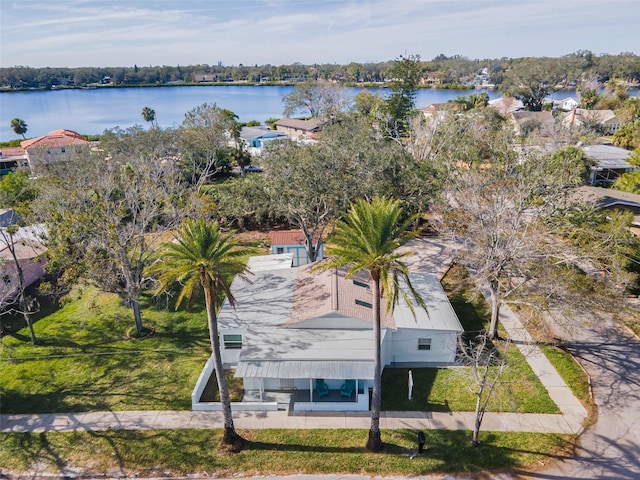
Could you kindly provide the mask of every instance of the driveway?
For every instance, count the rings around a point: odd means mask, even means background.
[[[588,372],[592,380],[594,397],[598,407],[598,419],[581,435],[575,457],[559,458],[551,462],[548,468],[535,472],[514,472],[497,478],[534,479],[640,479],[640,341],[630,333],[614,324],[611,319],[599,317],[596,321],[592,320],[569,332],[558,326],[556,330],[560,338],[568,339],[568,348]]]

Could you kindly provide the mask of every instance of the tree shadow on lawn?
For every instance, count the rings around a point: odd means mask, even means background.
[[[499,445],[500,440],[496,434],[491,432],[480,432],[480,444],[476,447],[471,446],[472,432],[466,431],[426,430],[424,450],[422,455],[418,455],[415,459],[438,460],[438,467],[437,471],[449,473],[468,473],[487,470],[495,472],[524,467],[534,461],[536,457],[559,460],[566,460],[572,458],[575,447],[574,441],[570,440],[558,439],[556,447],[543,439],[531,442],[550,448],[542,450],[538,449],[516,448]],[[403,430],[393,432],[399,438],[414,445],[413,452],[417,454],[417,430]],[[514,441],[514,446],[521,443]]]
[[[443,369],[433,368],[387,368],[383,371],[382,380],[382,411],[415,411],[448,412],[452,411],[446,398],[443,402],[433,401],[429,400],[438,372]],[[411,370],[414,384],[412,398],[410,401],[408,398],[408,371]]]
[[[427,430],[424,454],[413,457],[417,452],[417,432],[413,430],[382,431],[386,449],[381,453],[369,453],[365,447],[367,432],[361,430],[362,446],[340,446],[324,444],[305,444],[304,434],[292,434],[291,438],[270,442],[263,439],[251,440],[252,431],[239,431],[248,439],[245,448],[240,453],[230,453],[221,446],[222,430],[176,430],[142,431],[117,430],[90,432],[6,434],[5,441],[12,442],[18,462],[24,465],[47,465],[61,474],[68,473],[71,468],[83,470],[84,476],[99,468],[102,475],[111,469],[124,473],[130,470],[147,475],[151,473],[176,474],[206,471],[218,474],[239,473],[278,473],[285,471],[297,470],[303,473],[324,473],[328,468],[345,473],[377,472],[381,474],[416,474],[492,472],[525,467],[538,457],[566,460],[571,457],[569,443],[559,443],[556,454],[534,448],[516,448],[500,446],[500,440],[492,433],[481,434],[481,444],[475,448],[470,445],[471,433],[462,431]],[[314,443],[325,434],[329,443],[337,443],[333,435],[345,435],[344,441],[353,444],[354,437],[350,432],[328,431],[306,440]],[[274,437],[283,431],[273,431]]]
[[[111,410],[185,409],[190,407],[190,395],[175,398],[176,384],[183,375],[175,353],[163,354],[169,356],[153,370],[146,370],[139,368],[138,362],[156,362],[154,353],[143,355],[139,353],[123,351],[121,355],[91,355],[83,356],[78,363],[65,363],[60,365],[61,369],[77,369],[79,373],[71,378],[67,372],[57,373],[54,364],[47,364],[48,370],[39,370],[37,374],[28,368],[16,370],[16,375],[22,375],[27,387],[20,390],[2,388],[2,413],[45,413]],[[40,387],[31,389],[27,386],[39,378]]]
[[[25,465],[38,465],[44,463],[55,467],[58,471],[62,471],[66,465],[66,461],[57,450],[55,446],[50,443],[49,438],[47,434],[41,434],[25,433],[19,435],[19,442],[20,454],[25,456],[24,461]],[[33,478],[38,478],[35,474]],[[3,478],[1,474],[0,478]]]

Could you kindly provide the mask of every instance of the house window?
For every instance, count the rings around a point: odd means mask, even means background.
[[[363,306],[368,308],[372,308],[372,304],[368,302],[362,300],[356,299],[355,302],[358,305]]]
[[[65,153],[66,151],[65,147],[62,147],[61,150],[62,153]]]
[[[284,247],[277,247],[276,249],[276,253],[279,254],[283,254],[284,252]]]
[[[224,349],[242,349],[242,334],[223,334]]]
[[[418,341],[418,350],[430,350],[431,348],[431,338],[419,338]]]
[[[362,282],[354,279],[353,282],[354,285],[368,289],[370,289],[370,287],[368,283]]]

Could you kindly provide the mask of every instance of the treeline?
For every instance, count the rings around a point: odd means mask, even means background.
[[[321,79],[349,84],[390,82],[392,78],[393,60],[378,63],[320,64],[307,65],[299,63],[287,65],[243,65],[231,66],[202,64],[185,66],[156,66],[59,68],[55,67],[36,68],[21,66],[0,68],[0,87],[6,89],[46,89],[68,87],[82,87],[99,84],[126,85],[161,85],[175,83],[195,83],[204,82],[221,83],[232,82],[255,83],[293,83],[301,81]],[[605,83],[611,79],[636,82],[640,79],[640,57],[633,53],[610,54],[597,55],[585,49],[559,58],[532,58],[470,59],[461,55],[447,56],[441,54],[429,61],[420,61],[421,85],[471,85],[481,76],[482,82],[501,86],[511,68],[523,62],[530,63],[539,61],[561,73],[564,83],[574,86],[586,81]]]

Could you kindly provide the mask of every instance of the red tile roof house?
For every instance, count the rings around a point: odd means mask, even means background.
[[[302,230],[289,230],[275,231],[271,232],[271,254],[293,253],[293,266],[296,267],[309,263],[309,258],[305,244],[305,237]],[[317,260],[324,259],[324,244],[320,242],[318,249]]]
[[[64,129],[60,129],[51,132],[44,136],[22,141],[21,146],[26,152],[30,168],[34,171],[39,167],[56,162],[61,161],[70,160],[80,149],[87,148],[90,142],[85,139],[77,132]]]
[[[225,299],[218,317],[219,330],[222,341],[222,358],[226,368],[235,369],[235,376],[243,379],[244,399],[232,407],[237,410],[275,410],[283,405],[296,411],[367,411],[369,407],[369,389],[373,387],[374,369],[373,313],[370,282],[367,274],[346,279],[342,270],[312,271],[312,265],[291,268],[291,253],[249,258],[248,268],[252,272],[247,280],[237,276],[230,287],[236,301],[234,310]],[[409,306],[401,300],[392,314],[383,314],[381,342],[383,367],[440,366],[452,365],[455,361],[457,340],[463,329],[436,275],[420,270],[410,272],[411,282],[427,304],[427,311],[414,304],[416,318],[412,315]],[[203,391],[213,372],[213,363],[209,359],[192,393],[192,409],[197,410],[217,410],[220,403],[201,401]]]

